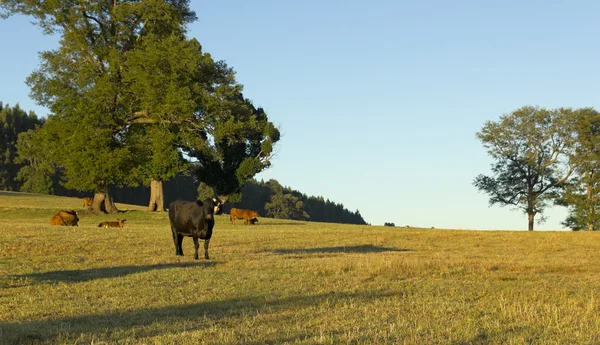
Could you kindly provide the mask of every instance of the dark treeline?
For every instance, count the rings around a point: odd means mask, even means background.
[[[25,165],[17,158],[17,142],[19,134],[35,128],[43,123],[32,111],[28,113],[21,109],[18,105],[11,107],[0,102],[0,187],[5,190],[14,191],[21,190],[22,182],[18,176],[18,172]]]
[[[275,180],[270,180],[266,182],[252,179],[245,184],[242,190],[242,200],[238,202],[226,204],[224,209],[227,213],[232,207],[256,210],[259,214],[271,217],[300,220],[350,224],[367,224],[358,211],[352,212],[345,208],[343,204],[339,204],[319,196],[309,196],[293,189],[283,186]]]

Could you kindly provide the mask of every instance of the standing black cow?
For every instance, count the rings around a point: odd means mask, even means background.
[[[199,244],[198,239],[204,239],[205,259],[209,259],[208,250],[210,238],[211,238],[214,225],[214,214],[219,214],[223,202],[218,199],[214,198],[203,201],[194,202],[179,200],[173,201],[169,206],[169,216],[173,239],[176,249],[176,255],[183,256],[182,241],[184,236],[193,238],[195,249],[195,254],[194,259],[198,259],[198,252]]]

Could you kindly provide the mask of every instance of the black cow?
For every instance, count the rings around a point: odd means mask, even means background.
[[[195,254],[194,259],[198,259],[198,252],[199,244],[198,239],[204,239],[205,259],[209,259],[208,250],[210,240],[214,226],[214,214],[220,213],[223,202],[218,199],[215,198],[202,201],[193,202],[180,200],[173,201],[168,207],[171,228],[177,256],[183,256],[182,241],[184,236],[193,238],[195,249]]]

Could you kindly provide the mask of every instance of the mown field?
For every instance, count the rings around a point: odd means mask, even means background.
[[[438,229],[412,229],[299,222],[262,218],[255,227],[229,224],[227,215],[218,216],[210,248],[211,260],[193,260],[192,239],[184,239],[184,257],[176,257],[166,214],[146,213],[142,207],[117,204],[125,212],[116,215],[80,215],[80,227],[50,227],[49,220],[58,209],[81,208],[80,199],[0,192],[0,344],[451,344],[600,344],[600,234],[584,232],[454,231]],[[123,229],[98,229],[97,223],[119,217],[128,219]]]

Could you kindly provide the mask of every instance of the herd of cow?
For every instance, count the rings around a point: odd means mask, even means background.
[[[193,202],[180,200],[173,201],[169,206],[168,211],[170,225],[177,256],[183,256],[182,243],[184,237],[192,237],[194,242],[195,252],[194,259],[198,259],[199,240],[204,240],[204,255],[205,259],[209,259],[208,249],[213,229],[215,224],[214,215],[221,213],[223,202],[216,198]],[[50,219],[50,225],[74,226],[78,226],[79,219],[75,210],[69,210],[65,211],[60,211]],[[247,225],[255,224],[258,220],[259,214],[255,211],[243,209],[232,208],[230,211],[230,220],[233,225],[236,219],[244,219],[244,223]],[[97,226],[105,228],[114,227],[122,228],[126,219],[117,219],[117,221],[104,221]],[[94,201],[90,198],[83,198],[83,204],[84,208],[90,207]]]

